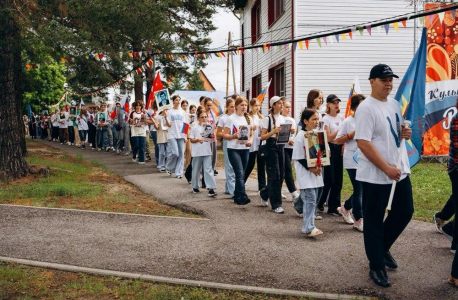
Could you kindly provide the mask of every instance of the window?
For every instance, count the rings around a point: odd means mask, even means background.
[[[268,3],[268,25],[270,26],[281,16],[285,9],[284,0],[269,0]]]
[[[285,68],[283,63],[282,63],[269,70],[269,76],[272,80],[271,84],[269,88],[269,98],[275,96],[286,96],[285,83]]]
[[[250,98],[256,98],[260,93],[262,89],[262,79],[261,74],[257,76],[252,78],[252,85],[251,89],[252,93],[252,97]]]
[[[257,0],[254,5],[251,11],[251,42],[254,43],[260,38],[261,34],[261,1]]]

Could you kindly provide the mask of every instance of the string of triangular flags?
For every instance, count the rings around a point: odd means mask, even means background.
[[[426,17],[431,24],[436,16],[436,14],[442,24],[447,12],[455,19],[456,11],[458,4],[448,4],[437,9],[421,11],[416,13],[410,13],[399,16],[378,21],[374,21],[333,30],[310,34],[303,37],[291,40],[284,40],[277,42],[270,42],[243,47],[233,47],[230,49],[220,50],[185,52],[163,53],[158,49],[156,54],[151,50],[140,52],[128,52],[129,57],[140,57],[145,56],[145,52],[148,56],[140,67],[135,68],[123,75],[116,81],[108,85],[89,92],[75,95],[82,96],[101,94],[103,89],[119,86],[125,80],[136,75],[143,76],[146,69],[151,67],[153,63],[152,57],[163,58],[167,58],[171,60],[176,60],[180,59],[184,62],[189,59],[193,59],[199,57],[206,59],[215,57],[225,58],[229,55],[243,55],[251,51],[266,53],[275,49],[289,51],[296,51],[298,47],[301,50],[310,49],[311,45],[311,41],[316,41],[317,45],[321,48],[323,42],[326,46],[334,38],[336,42],[345,41],[348,39],[352,40],[357,31],[362,37],[365,29],[371,37],[373,28],[378,28],[379,32],[383,26],[387,35],[390,29],[390,24],[397,33],[399,29],[399,22],[405,29],[407,26],[407,20],[419,19],[423,25]],[[102,59],[104,54],[94,54],[93,59]],[[69,62],[69,58],[62,58],[61,62]]]

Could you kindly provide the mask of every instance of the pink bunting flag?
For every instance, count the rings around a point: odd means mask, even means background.
[[[327,45],[327,37],[323,37],[323,42],[324,40],[325,45]]]
[[[369,24],[367,26],[366,24],[366,29],[368,32],[370,36],[371,34],[371,25]]]

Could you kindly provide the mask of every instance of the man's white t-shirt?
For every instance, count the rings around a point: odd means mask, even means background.
[[[171,109],[167,111],[167,118],[171,126],[168,129],[168,139],[180,139],[185,138],[185,136],[182,132],[183,127],[183,123],[185,122],[186,117],[186,113],[180,108],[178,109]]]
[[[191,156],[193,157],[206,156],[211,156],[212,154],[211,147],[209,142],[204,141],[203,143],[198,142],[196,143],[191,143]],[[192,139],[197,139],[202,138],[202,133],[204,129],[204,127],[196,123],[192,128],[191,130],[190,137]]]
[[[358,148],[357,143],[355,139],[349,139],[345,144],[343,158],[343,167],[346,169],[357,169],[357,165],[353,157]],[[352,115],[344,120],[340,128],[336,138],[337,139],[350,133],[354,131],[356,126],[355,118]]]
[[[399,103],[390,97],[385,103],[372,97],[368,97],[359,105],[355,115],[356,124],[354,140],[365,140],[371,142],[377,150],[380,155],[389,165],[396,166],[398,161],[400,144],[401,126],[404,122]],[[356,180],[377,184],[391,184],[392,180],[382,171],[369,161],[361,151],[359,151],[357,173]],[[402,159],[400,168],[401,172],[401,180],[410,174],[410,169],[406,150],[402,154]]]
[[[305,189],[321,187],[324,185],[322,175],[318,176],[314,174],[308,170],[297,161],[306,158],[305,145],[305,140],[304,136],[306,131],[300,130],[296,136],[294,142],[292,159],[294,163],[296,174],[296,182],[297,188],[301,189]]]
[[[248,124],[246,119],[245,116],[239,116],[235,113],[234,113],[226,119],[225,126],[225,128],[229,128],[231,134],[233,131],[233,127],[237,128],[237,130],[239,130],[239,126],[243,125],[247,126]],[[237,139],[232,139],[227,141],[227,147],[228,149],[249,150],[249,146],[248,148],[245,144],[239,144],[237,143]],[[250,116],[250,125],[253,122]]]

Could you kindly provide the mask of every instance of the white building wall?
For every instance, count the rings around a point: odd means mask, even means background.
[[[363,95],[370,95],[370,86],[368,80],[369,71],[373,65],[380,63],[388,64],[400,78],[393,83],[396,90],[414,54],[414,32],[413,28],[415,20],[409,20],[405,29],[399,21],[399,29],[397,33],[391,24],[387,35],[384,28],[372,28],[372,37],[365,29],[362,37],[358,31],[354,32],[352,41],[348,36],[345,42],[340,35],[340,43],[337,43],[334,36],[327,38],[328,46],[323,41],[321,49],[315,40],[310,41],[310,50],[296,50],[295,69],[296,84],[295,91],[295,117],[299,112],[306,104],[306,100],[309,90],[317,88],[323,91],[325,98],[329,93],[337,94],[342,100],[340,111],[344,111],[351,84],[355,76],[358,75]],[[349,0],[345,1],[333,0],[322,0],[318,2],[309,0],[300,0],[296,2],[295,16],[297,25],[295,32],[295,38],[309,34],[382,19],[412,12],[415,9],[403,0]],[[418,35],[418,40],[420,39],[421,31]],[[391,96],[395,95],[394,89]]]
[[[244,77],[240,79],[244,81],[244,89],[241,93],[244,97],[249,89],[251,99],[251,90],[252,78],[260,74],[262,75],[262,86],[265,86],[269,80],[269,68],[284,62],[285,66],[285,89],[287,99],[291,99],[292,95],[292,52],[283,50],[280,51],[276,48],[266,52],[265,54],[261,48],[257,51],[253,50],[245,51],[245,70]],[[261,44],[274,41],[288,39],[292,38],[291,16],[292,10],[292,0],[285,0],[285,11],[269,28],[268,23],[268,0],[261,0],[261,29],[262,35],[256,44]],[[240,23],[244,25],[244,33],[245,47],[251,45],[251,10],[254,4],[255,0],[249,0],[241,17]],[[263,114],[266,114],[268,107],[268,102],[266,99],[272,95],[267,94],[262,107]]]

